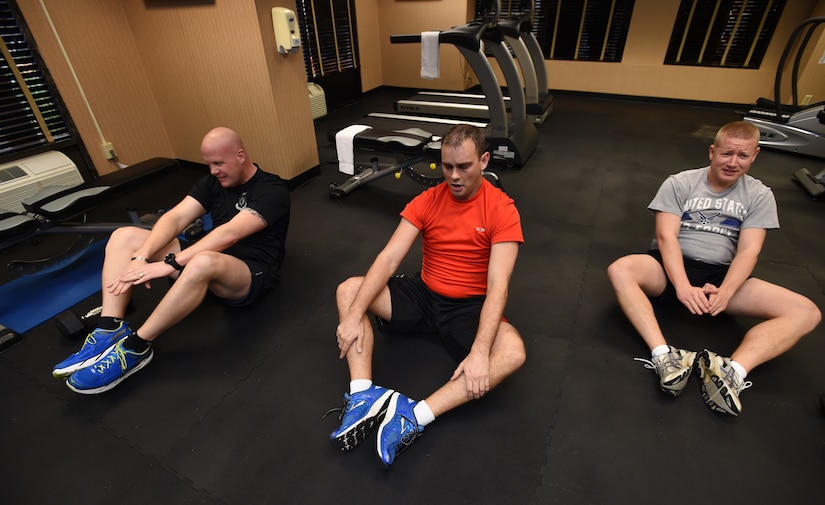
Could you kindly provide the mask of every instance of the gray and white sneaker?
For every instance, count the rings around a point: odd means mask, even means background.
[[[655,371],[660,378],[660,386],[662,390],[669,395],[675,397],[679,396],[685,387],[691,374],[697,352],[689,351],[668,346],[670,351],[657,356],[650,359],[638,358],[633,359],[644,363],[644,367]]]
[[[719,413],[735,416],[741,414],[742,406],[739,397],[740,393],[751,386],[752,382],[743,380],[732,366],[730,358],[720,356],[713,352],[706,349],[698,354],[697,369],[697,374],[702,380],[702,395],[707,406],[712,410]]]

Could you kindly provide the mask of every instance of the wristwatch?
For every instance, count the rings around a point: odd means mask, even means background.
[[[173,266],[177,271],[182,271],[184,267],[177,263],[174,253],[170,253],[164,258],[164,262],[169,265]]]

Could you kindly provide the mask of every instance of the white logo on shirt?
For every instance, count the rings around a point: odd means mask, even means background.
[[[715,219],[721,215],[721,211],[713,214],[705,214],[705,213],[701,211],[698,213],[700,222],[705,225],[710,223],[714,221]]]
[[[235,206],[237,210],[241,211],[242,210],[247,207],[247,202],[246,200],[247,192],[243,192],[245,193],[242,193],[238,200],[238,201]]]

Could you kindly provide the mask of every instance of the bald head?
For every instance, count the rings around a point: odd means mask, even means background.
[[[225,127],[216,127],[208,132],[202,140],[201,151],[204,161],[209,165],[210,173],[218,179],[222,186],[227,187],[237,186],[246,182],[252,177],[257,169],[248,157],[242,140],[239,134],[233,130]]]
[[[208,132],[204,137],[202,143],[202,151],[204,148],[213,149],[219,148],[238,149],[244,149],[243,143],[239,134],[233,130],[225,127],[216,127]]]

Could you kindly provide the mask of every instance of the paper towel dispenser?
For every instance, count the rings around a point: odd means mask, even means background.
[[[292,10],[282,7],[274,7],[272,11],[274,34],[277,48],[280,53],[296,53],[301,44],[296,15]]]

